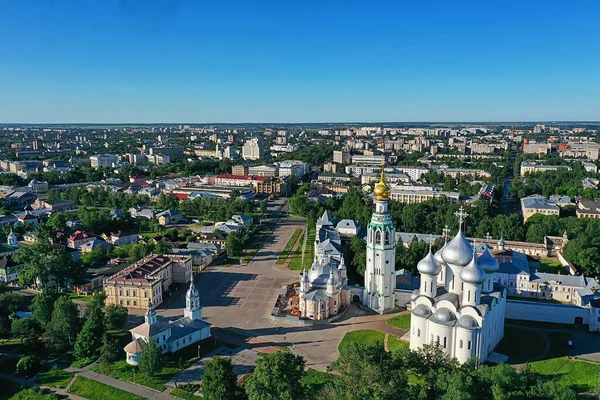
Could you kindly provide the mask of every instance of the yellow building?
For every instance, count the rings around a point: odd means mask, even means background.
[[[192,257],[173,255],[152,255],[141,260],[104,280],[103,285],[107,297],[106,304],[118,304],[128,308],[146,309],[149,303],[156,306],[162,303],[164,294],[173,282],[180,283],[190,282],[192,274]]]

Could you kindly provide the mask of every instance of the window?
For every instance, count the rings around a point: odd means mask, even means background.
[[[134,290],[132,290],[132,296],[135,297],[136,297],[136,291]]]
[[[166,339],[166,335],[164,333],[162,337],[163,341],[167,340]]]
[[[437,345],[438,344],[440,344],[440,338],[439,334],[436,338]]]
[[[463,347],[463,340],[460,340],[459,343],[459,348],[462,349]]]
[[[134,306],[137,306],[137,301],[134,300],[133,303]]]
[[[447,348],[447,337],[444,337],[443,342],[443,347],[446,348]]]
[[[417,329],[417,337],[420,337],[420,333],[421,333],[420,329]],[[600,318],[599,319],[600,321]]]
[[[166,345],[164,345],[162,347],[164,351],[166,349]]]
[[[471,291],[469,291],[471,290],[467,291],[467,298],[468,296],[467,301],[470,302],[471,300]]]
[[[122,289],[119,289],[118,294],[119,292],[119,296],[120,296],[124,295],[122,293]]]
[[[119,302],[122,307],[123,304],[123,300],[120,300]]]
[[[467,346],[468,350],[471,350],[471,341],[468,341],[468,348]]]
[[[427,289],[427,281],[424,281],[424,290],[426,293]]]
[[[157,345],[159,342],[159,338],[157,338],[156,341]]]
[[[131,305],[130,304],[130,302],[128,299],[126,302],[127,306]]]
[[[129,290],[125,290],[127,291],[125,292],[126,296],[129,296]]]
[[[390,242],[390,235],[389,231],[386,231],[385,234],[384,238],[385,242],[385,244],[389,244]]]
[[[375,241],[378,243],[381,242],[381,231],[377,230],[376,232],[376,236],[374,237],[376,237]]]
[[[147,298],[148,296],[148,291],[144,291],[144,298]]]

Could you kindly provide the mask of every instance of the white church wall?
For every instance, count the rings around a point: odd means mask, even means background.
[[[409,308],[413,293],[413,290],[400,290],[396,289],[395,291],[394,289],[395,301],[395,307]]]
[[[581,318],[581,323],[585,324],[589,324],[590,309],[573,305],[551,304],[545,304],[540,302],[536,302],[513,300],[508,300],[506,304],[506,318],[511,319],[556,323],[571,324],[575,323],[575,318]]]

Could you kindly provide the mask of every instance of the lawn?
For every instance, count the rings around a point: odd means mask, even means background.
[[[505,326],[504,337],[500,342],[495,351],[508,356],[510,363],[519,363],[526,362],[542,354],[546,347],[545,342],[539,334],[533,331],[521,329],[510,326]]]
[[[73,375],[56,367],[54,367],[48,371],[40,373],[36,376],[36,383],[43,386],[65,388],[70,381],[72,379]]]
[[[402,314],[391,318],[386,321],[387,325],[397,328],[402,329],[410,329],[411,314]]]
[[[567,356],[549,359],[530,363],[534,371],[542,375],[555,379],[560,383],[570,387],[577,392],[591,392],[595,387],[600,375],[600,364],[573,360],[569,360]]]
[[[133,367],[124,360],[118,361],[107,366],[103,366],[99,364],[94,365],[91,369],[97,372],[120,379],[161,391],[165,390],[166,386],[164,383],[183,370],[187,368],[198,360],[198,345],[200,345],[201,353],[201,357],[212,351],[215,347],[215,338],[208,338],[200,342],[193,344],[174,353],[169,353],[165,355],[162,362],[163,368],[153,377],[149,377],[144,374],[138,372],[137,367],[135,374]]]
[[[294,252],[288,265],[288,269],[293,270],[302,270],[303,268],[310,269],[313,262],[314,254],[314,242],[316,234],[316,229],[317,228],[313,227],[308,230],[307,234],[306,246],[303,246],[303,242],[299,245],[296,251]],[[302,255],[304,252],[304,262],[302,262]],[[299,239],[303,241],[303,238]]]
[[[102,383],[85,378],[81,376],[78,376],[73,383],[68,391],[69,393],[86,398],[90,400],[144,400],[144,398],[122,390],[106,385]]]
[[[200,396],[195,395],[187,391],[177,388],[175,388],[169,393],[173,396],[181,399],[188,400],[202,399],[202,397]]]
[[[383,346],[385,334],[383,332],[372,330],[359,330],[346,333],[339,346],[338,349],[341,353],[353,343],[367,344],[374,343],[378,343]]]
[[[540,266],[539,270],[543,272],[557,273],[559,269],[560,269],[564,268],[558,260],[546,259],[542,259],[538,262],[540,262]]]
[[[280,265],[285,263],[288,257],[288,256],[301,235],[303,231],[302,229],[298,228],[294,230],[293,234],[282,251],[279,257],[276,262],[276,264],[280,264]]]
[[[308,369],[306,376],[302,379],[302,383],[307,387],[310,395],[314,395],[316,394],[336,378],[335,375],[330,374],[325,372],[318,371],[313,369]]]
[[[87,303],[92,301],[93,297],[93,295],[89,295],[85,296],[86,295],[80,295],[74,292],[71,292],[67,294],[71,299],[72,300],[76,301],[74,300],[85,302]]]
[[[401,348],[405,348],[409,347],[409,343],[405,341],[401,340],[397,336],[393,335],[388,335],[388,350],[389,352],[393,352]]]

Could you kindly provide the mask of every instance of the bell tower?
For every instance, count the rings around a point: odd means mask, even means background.
[[[194,284],[192,278],[190,282],[190,286],[186,294],[186,306],[184,310],[184,317],[193,320],[202,320],[202,309],[201,309],[199,293]]]
[[[367,230],[366,262],[365,277],[365,287],[362,304],[382,314],[386,311],[393,309],[395,305],[394,293],[395,285],[395,229],[389,212],[388,203],[390,190],[385,182],[384,167],[382,164],[381,177],[379,182],[375,187],[374,191],[375,197],[375,211],[369,224]]]

